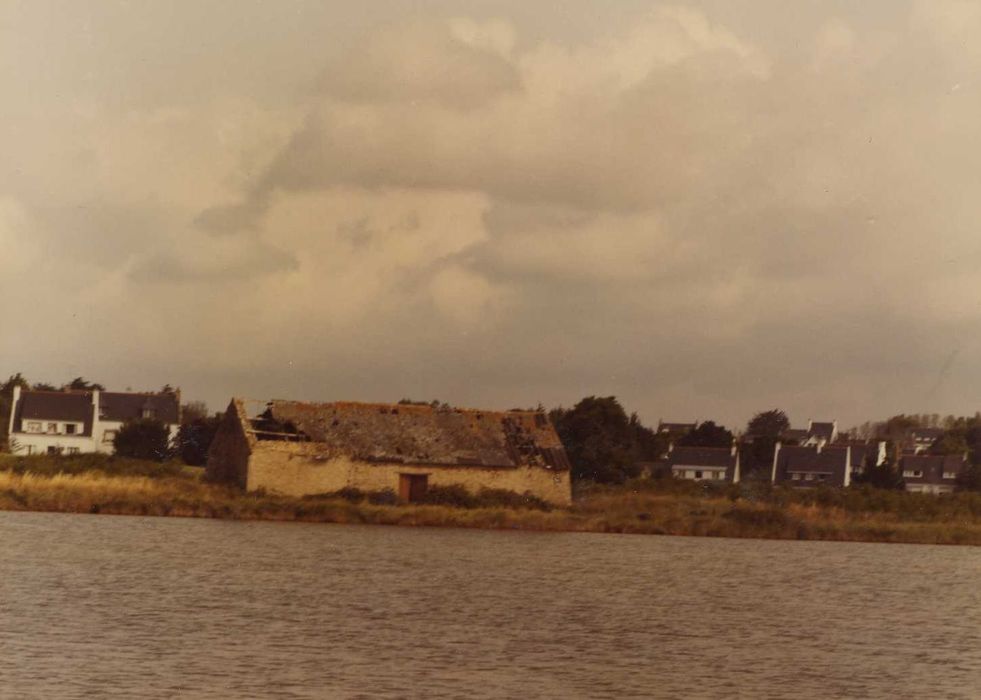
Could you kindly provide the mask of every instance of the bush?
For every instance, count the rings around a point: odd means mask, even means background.
[[[142,418],[125,423],[117,433],[114,443],[116,455],[137,459],[163,461],[171,455],[170,435],[168,429],[161,421],[150,418]]]
[[[436,505],[444,505],[461,508],[470,508],[477,507],[476,497],[465,487],[460,485],[450,485],[446,486],[429,486],[425,495],[420,502]]]
[[[143,476],[153,478],[177,476],[182,473],[182,465],[171,462],[160,463],[97,453],[85,453],[76,455],[52,455],[8,456],[0,458],[0,469],[23,475],[29,473],[44,476],[53,476],[57,474],[70,474],[75,475],[90,472],[100,472],[113,476]]]
[[[375,505],[396,505],[398,502],[398,496],[393,489],[384,489],[384,490],[369,492],[367,495],[368,502]]]

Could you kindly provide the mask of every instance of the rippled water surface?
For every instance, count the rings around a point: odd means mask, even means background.
[[[0,512],[0,698],[193,698],[518,697],[981,698],[981,550],[969,548],[393,528]]]

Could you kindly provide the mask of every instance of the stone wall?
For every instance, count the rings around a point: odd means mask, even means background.
[[[399,493],[399,474],[427,474],[429,486],[462,485],[475,494],[482,488],[503,489],[520,493],[528,492],[555,505],[566,506],[571,504],[570,474],[568,470],[551,470],[540,467],[495,468],[475,466],[438,466],[364,462],[341,456],[329,457],[321,454],[317,443],[297,443],[273,441],[258,441],[253,444],[245,487],[249,490],[263,489],[287,495],[298,496],[337,491],[345,487],[352,487],[367,491],[391,490]]]
[[[248,419],[243,404],[239,401],[233,400],[225,414],[209,449],[206,471],[206,475],[210,480],[235,484],[242,488],[246,488],[250,454],[254,446],[257,442],[253,436],[247,432]]]

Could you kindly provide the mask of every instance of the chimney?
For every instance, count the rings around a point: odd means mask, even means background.
[[[845,466],[843,484],[844,488],[850,486],[851,480],[851,445],[846,446],[845,459]]]
[[[775,483],[776,480],[778,456],[781,448],[781,444],[778,440],[775,444],[774,449],[773,462],[771,476],[771,483]]]
[[[21,396],[22,389],[20,385],[15,385],[13,388],[12,401],[10,409],[8,428],[8,437],[14,433],[16,409]]]

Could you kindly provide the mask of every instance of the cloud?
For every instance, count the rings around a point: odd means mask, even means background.
[[[57,381],[70,366],[109,383],[189,383],[217,405],[232,392],[316,398],[397,398],[409,394],[490,406],[568,402],[590,393],[616,393],[648,419],[676,416],[742,421],[754,410],[779,404],[800,419],[828,414],[845,421],[901,410],[931,410],[917,398],[966,411],[981,378],[966,362],[952,365],[948,386],[925,398],[950,352],[978,343],[977,168],[981,94],[973,83],[975,14],[971,4],[929,2],[872,13],[847,6],[770,13],[756,3],[705,10],[685,2],[652,10],[626,4],[601,12],[570,2],[560,23],[545,5],[498,5],[490,18],[477,6],[444,17],[415,7],[408,20],[356,8],[316,8],[321,25],[286,26],[257,42],[245,26],[212,57],[207,42],[179,47],[200,51],[194,91],[174,90],[175,76],[119,73],[115,86],[72,72],[62,110],[36,109],[25,96],[10,99],[14,122],[1,125],[0,187],[10,195],[0,209],[0,269],[20,300],[8,303],[18,338],[6,340],[6,357]],[[66,56],[85,54],[66,33]],[[27,74],[51,89],[43,66]],[[261,72],[257,56],[281,57]]]

